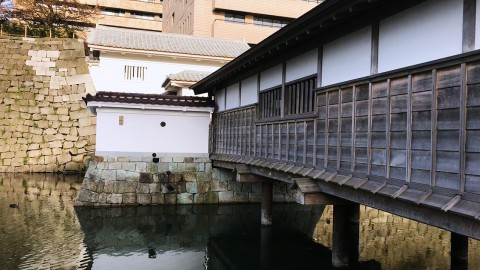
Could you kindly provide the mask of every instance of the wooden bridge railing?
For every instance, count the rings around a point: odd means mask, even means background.
[[[260,105],[257,112],[256,105],[214,114],[214,140],[213,154],[243,155],[319,168],[363,174],[369,176],[456,190],[460,193],[480,193],[480,53],[470,54],[393,73],[376,76],[328,88],[322,88],[313,93],[315,100],[315,116],[295,119],[279,119],[256,122],[256,113],[265,115]]]

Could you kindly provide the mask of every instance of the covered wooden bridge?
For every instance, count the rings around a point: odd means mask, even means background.
[[[218,105],[212,121],[210,152],[214,166],[237,170],[237,181],[260,181],[264,183],[262,223],[269,224],[271,197],[271,181],[285,181],[298,191],[297,201],[304,204],[334,204],[333,265],[346,266],[356,251],[347,250],[345,242],[359,237],[350,228],[358,226],[358,203],[452,231],[452,266],[467,256],[468,237],[480,239],[480,50],[480,24],[475,0],[406,1],[328,0],[192,87],[196,93],[210,93]]]

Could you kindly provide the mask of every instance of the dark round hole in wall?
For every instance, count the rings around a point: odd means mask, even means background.
[[[165,127],[166,125],[166,123],[162,121],[160,124],[161,127]]]

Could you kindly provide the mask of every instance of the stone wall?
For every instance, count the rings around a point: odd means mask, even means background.
[[[76,201],[76,206],[99,206],[118,205],[195,204],[230,203],[238,203],[261,202],[262,183],[240,183],[235,180],[235,175],[230,171],[212,167],[211,161],[205,157],[187,157],[183,156],[161,157],[159,163],[153,163],[151,157],[95,157],[91,160],[82,185],[82,189]],[[295,198],[295,192],[287,189],[287,185],[279,182],[274,182],[274,202],[293,202]]]
[[[95,149],[95,118],[87,109],[82,99],[86,92],[95,92],[85,59],[84,44],[83,40],[71,39],[50,39],[14,38],[0,39],[0,172],[76,172],[84,170],[87,157]]]

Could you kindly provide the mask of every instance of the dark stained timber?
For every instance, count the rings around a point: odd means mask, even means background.
[[[327,88],[316,89],[317,76],[312,76],[285,84],[285,92],[283,97],[280,86],[260,92],[259,103],[241,108],[215,113],[212,125],[212,154],[235,155],[265,160],[271,164],[284,164],[283,169],[291,167],[290,173],[312,171],[313,176],[324,169],[329,173],[336,172],[363,178],[367,177],[381,183],[386,182],[422,188],[423,192],[430,190],[448,190],[462,195],[462,201],[480,194],[480,65],[480,56],[461,58],[407,72],[382,75],[365,80]],[[282,118],[281,104],[285,105],[285,114]]]

